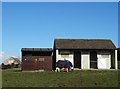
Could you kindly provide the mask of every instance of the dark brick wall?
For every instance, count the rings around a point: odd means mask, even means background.
[[[22,69],[23,71],[28,70],[52,70],[52,56],[32,56],[30,60],[27,60],[25,55],[23,56],[22,57]],[[25,59],[26,59],[26,60],[25,61]]]

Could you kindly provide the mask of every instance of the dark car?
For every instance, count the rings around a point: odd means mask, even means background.
[[[58,60],[57,64],[56,62],[56,67],[60,68],[60,69],[64,68],[68,68],[68,72],[73,66],[72,63],[70,61],[66,60]]]

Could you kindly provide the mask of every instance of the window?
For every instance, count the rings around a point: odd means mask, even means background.
[[[32,56],[31,54],[26,54],[25,57],[26,60],[31,60]]]
[[[72,54],[72,52],[68,50],[59,50],[59,54],[62,54],[60,55],[65,54]]]
[[[44,58],[39,58],[39,61],[44,61]]]
[[[69,56],[69,54],[62,54],[61,57],[64,58],[68,58]]]

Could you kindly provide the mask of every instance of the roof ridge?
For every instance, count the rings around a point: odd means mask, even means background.
[[[56,39],[55,41],[55,45],[57,48],[70,49],[79,49],[77,48],[82,49],[116,49],[116,47],[112,41],[111,39]]]
[[[91,39],[87,38],[89,39],[84,39],[74,38],[70,39],[72,38],[60,38],[58,39],[54,39],[57,40],[112,40],[110,39],[100,39],[102,38],[98,39],[94,39],[90,38]]]

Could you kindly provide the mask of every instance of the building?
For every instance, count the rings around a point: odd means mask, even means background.
[[[118,54],[117,52],[118,56],[118,61],[120,61],[120,48],[118,48]]]
[[[21,64],[20,59],[13,56],[8,58],[2,63],[2,69],[15,68],[21,67],[20,66]]]
[[[73,63],[74,68],[87,69],[117,69],[117,51],[115,46],[111,40],[105,39],[56,39],[54,40],[53,57],[53,69],[55,69],[56,63],[59,60],[67,60],[71,61],[72,65]]]
[[[23,48],[21,49],[22,53],[22,70],[24,71],[31,70],[35,71],[33,70],[52,70],[52,48]]]
[[[20,60],[18,58],[11,56],[13,57],[10,57],[3,62],[4,65],[12,65],[12,64],[16,65],[20,65]]]

